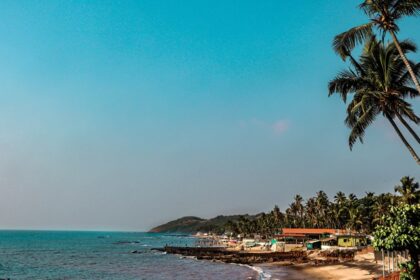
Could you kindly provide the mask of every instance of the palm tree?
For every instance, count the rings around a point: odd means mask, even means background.
[[[272,214],[274,226],[276,231],[279,231],[283,225],[284,223],[284,215],[280,210],[280,209],[276,204],[271,212],[271,216]]]
[[[312,198],[307,199],[305,209],[305,222],[308,227],[316,227],[317,225],[317,221],[318,215],[317,206],[315,198],[311,197]]]
[[[354,230],[358,231],[363,223],[362,221],[361,212],[359,207],[353,207],[349,209],[349,217],[347,222],[347,226],[349,229],[354,231]]]
[[[362,198],[360,200],[362,220],[363,222],[362,229],[367,233],[371,233],[374,229],[372,225],[373,225],[373,209],[376,197],[374,193],[372,192],[366,192],[366,195]]]
[[[240,234],[246,237],[247,236],[254,232],[255,224],[254,226],[254,221],[252,221],[244,216],[240,216],[239,220],[238,221],[237,226],[239,234]]]
[[[373,28],[376,28],[382,35],[383,39],[387,33],[389,33],[398,51],[401,58],[405,65],[418,93],[420,94],[420,85],[416,74],[415,67],[407,58],[403,49],[397,37],[397,34],[399,30],[397,23],[398,20],[405,16],[416,16],[420,14],[420,0],[364,0],[360,7],[370,19],[370,22],[360,25],[338,35],[334,38],[333,45],[335,51],[344,59],[349,56],[355,46],[370,38],[373,33]]]
[[[384,193],[386,194],[380,194],[380,195],[376,197],[373,207],[373,222],[375,226],[383,223],[383,221],[382,217],[388,214],[391,206],[393,206],[395,203],[392,195],[388,193]]]
[[[303,197],[298,194],[294,196],[294,201],[288,206],[290,207],[286,210],[286,214],[288,217],[288,219],[291,223],[293,227],[300,227],[304,226],[304,214]]]
[[[419,202],[420,200],[420,189],[419,191],[420,186],[418,182],[414,182],[414,177],[404,176],[400,181],[400,185],[395,186],[394,190],[402,195],[402,201],[408,204],[414,204]]]
[[[323,191],[322,190],[318,192],[317,191],[317,195],[315,199],[316,201],[316,205],[318,213],[317,226],[320,227],[327,227],[330,221],[330,217],[328,217],[328,215],[330,204],[327,194]]]
[[[347,199],[344,193],[340,191],[334,196],[335,208],[335,213],[337,221],[337,226],[338,228],[342,228],[345,226],[348,215]]]
[[[355,205],[358,204],[358,200],[357,196],[353,193],[350,193],[348,197],[348,204],[350,207]]]
[[[298,220],[298,224],[300,227],[304,226],[304,212],[303,199],[301,195],[297,194],[294,198],[294,206],[296,207]]]
[[[420,123],[420,118],[416,115],[408,102],[403,99],[407,97],[413,97],[417,95],[417,91],[408,84],[408,73],[399,57],[398,52],[394,43],[387,44],[386,46],[378,42],[373,35],[366,44],[362,54],[359,60],[351,59],[351,69],[340,72],[329,84],[329,96],[338,92],[345,103],[349,94],[354,93],[353,98],[349,104],[347,110],[346,124],[352,129],[349,138],[350,150],[358,139],[363,143],[363,138],[366,128],[375,120],[377,116],[382,114],[390,123],[417,163],[420,165],[420,159],[412,147],[406,139],[394,121],[395,117],[399,119],[416,140],[420,143],[420,138],[411,127],[406,119],[416,124]],[[400,45],[404,53],[411,51],[415,51],[416,47],[411,43],[407,41],[403,41]],[[415,65],[416,74],[420,76],[420,63]]]
[[[335,203],[340,204],[344,204],[346,202],[346,198],[345,193],[344,193],[340,191],[334,196],[334,199]]]

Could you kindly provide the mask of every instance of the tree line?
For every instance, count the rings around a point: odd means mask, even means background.
[[[239,234],[250,237],[256,234],[269,238],[275,235],[281,233],[281,228],[325,228],[344,229],[361,233],[372,234],[376,227],[385,224],[384,219],[388,214],[391,208],[396,206],[400,203],[405,203],[412,205],[420,203],[420,187],[413,177],[404,176],[394,189],[395,193],[384,193],[376,195],[374,192],[368,192],[363,196],[359,198],[355,194],[351,193],[347,195],[340,191],[338,192],[330,199],[324,191],[318,191],[315,196],[304,199],[301,195],[297,194],[283,213],[277,205],[272,210],[267,213],[262,213],[255,216],[242,216],[237,220],[231,220],[226,223],[224,230],[230,232],[235,235]]]

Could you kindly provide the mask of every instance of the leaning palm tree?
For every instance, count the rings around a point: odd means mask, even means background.
[[[416,16],[420,14],[420,0],[364,0],[360,7],[370,19],[368,23],[360,25],[338,35],[334,38],[333,45],[335,51],[344,59],[349,56],[355,46],[369,39],[373,33],[373,28],[375,28],[381,33],[383,38],[389,33],[400,55],[417,90],[418,94],[420,94],[420,85],[418,79],[419,79],[415,72],[414,65],[408,60],[398,39],[397,34],[399,30],[397,23],[398,20],[405,16]]]
[[[404,98],[417,96],[416,89],[412,88],[409,83],[409,74],[400,57],[395,43],[390,43],[386,45],[379,43],[373,35],[366,43],[362,54],[359,60],[351,59],[351,68],[338,74],[329,84],[329,96],[335,93],[339,93],[344,102],[346,102],[349,94],[353,94],[352,99],[347,108],[347,116],[345,121],[351,130],[349,138],[349,145],[351,150],[358,139],[362,142],[365,131],[374,121],[379,115],[383,115],[390,123],[417,163],[420,165],[420,159],[395,122],[394,118],[398,118],[411,134],[418,143],[420,143],[420,138],[408,122],[416,124],[420,123],[420,118],[415,114],[411,106]],[[416,47],[411,42],[403,41],[400,45],[404,53],[411,51],[415,51]],[[411,62],[415,67],[415,75],[420,76],[420,63],[415,64]]]

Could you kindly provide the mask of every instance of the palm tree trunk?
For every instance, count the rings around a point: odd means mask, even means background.
[[[401,132],[398,127],[395,123],[393,119],[387,114],[386,116],[389,121],[400,138],[407,148],[418,165],[420,165],[420,160],[413,148],[411,146],[405,138],[403,134]]]
[[[396,114],[398,118],[401,122],[407,129],[409,131],[419,144],[420,144],[420,138],[417,134],[411,127],[403,118],[398,112],[397,114]]]
[[[390,33],[392,37],[398,51],[403,61],[406,66],[409,73],[417,90],[419,93],[420,95],[420,85],[414,72],[405,55],[401,48],[401,47],[397,38],[394,32],[391,29]]]

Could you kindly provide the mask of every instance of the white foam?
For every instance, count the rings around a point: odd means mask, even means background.
[[[260,267],[247,265],[243,265],[239,264],[241,266],[245,266],[257,272],[258,274],[258,279],[261,280],[267,280],[272,278],[270,277],[272,277],[270,273],[266,272]]]

